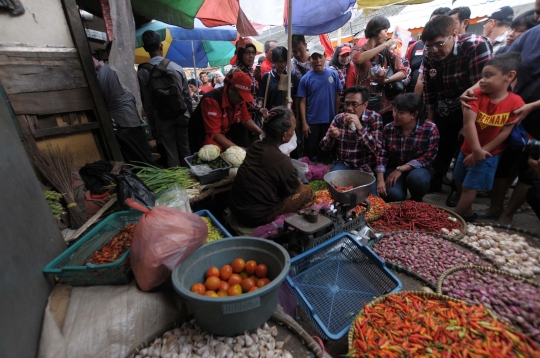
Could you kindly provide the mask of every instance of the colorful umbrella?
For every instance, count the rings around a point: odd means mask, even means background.
[[[236,40],[237,36],[237,32],[235,28],[231,26],[222,26],[210,28],[204,26],[200,20],[196,19],[194,23],[194,28],[190,30],[156,21],[150,23],[140,28],[136,32],[136,38],[135,63],[139,64],[150,60],[149,54],[142,48],[142,34],[148,30],[153,30],[159,33],[163,39],[163,49],[164,57],[184,67],[193,67],[195,58],[196,67],[201,68],[220,66],[229,64],[229,60],[233,57],[235,50],[235,46],[231,41]]]
[[[199,19],[207,27],[214,27],[224,25],[236,25],[238,32],[241,36],[258,36],[257,32],[250,23],[240,7],[238,0],[131,0],[132,8],[135,13],[188,29],[193,29],[195,26],[195,18]]]

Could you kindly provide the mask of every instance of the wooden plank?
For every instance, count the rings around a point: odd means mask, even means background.
[[[117,161],[124,161],[110,120],[107,108],[98,84],[94,66],[90,49],[86,36],[85,28],[83,26],[76,0],[62,0],[63,7],[68,25],[84,71],[94,101],[98,119],[101,125],[102,134],[107,145],[107,154],[108,158]]]
[[[41,92],[35,93],[26,93],[7,95],[13,109],[16,114],[50,114],[81,111],[94,109],[94,104],[90,92],[88,88],[75,89],[60,91]]]
[[[82,226],[75,232],[73,234],[71,237],[65,239],[66,243],[72,241],[76,239],[88,229],[93,223],[99,219],[104,212],[108,209],[117,201],[117,197],[115,197],[111,199]]]
[[[95,122],[80,124],[62,126],[58,127],[35,129],[33,134],[35,138],[38,138],[50,136],[62,134],[66,134],[79,132],[91,130],[99,128],[99,123]]]
[[[60,66],[32,65],[0,65],[0,80],[4,89],[8,94],[51,91],[72,89],[77,88],[87,87],[86,77],[80,66],[70,66],[64,64]]]

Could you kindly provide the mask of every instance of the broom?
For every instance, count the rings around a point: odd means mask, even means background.
[[[33,143],[27,143],[26,148],[29,156],[34,166],[63,196],[67,204],[67,208],[69,212],[71,225],[72,229],[77,229],[83,225],[86,221],[85,216],[80,208],[76,204],[74,197],[71,172],[74,161],[72,155],[66,148],[62,149],[57,146],[54,147],[48,144],[46,149],[40,149]]]

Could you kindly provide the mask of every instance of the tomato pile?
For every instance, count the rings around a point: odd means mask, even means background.
[[[221,297],[236,296],[245,293],[252,292],[267,285],[271,281],[267,278],[268,270],[266,264],[258,264],[253,260],[246,261],[241,258],[237,258],[229,265],[222,266],[221,269],[215,266],[209,268],[205,273],[206,281],[204,283],[196,283],[191,287],[191,291],[197,294],[213,297]]]

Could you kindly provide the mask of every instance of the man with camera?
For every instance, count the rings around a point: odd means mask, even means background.
[[[430,186],[431,191],[442,191],[442,179],[446,174],[458,144],[458,136],[463,124],[463,115],[459,97],[466,89],[474,85],[481,77],[482,70],[486,62],[492,58],[492,48],[484,37],[471,34],[458,35],[455,27],[455,23],[452,17],[444,15],[435,18],[427,23],[422,34],[422,40],[425,45],[423,72],[423,78],[425,101],[428,107],[428,120],[436,123],[440,133],[439,150],[433,165],[435,173]]]

